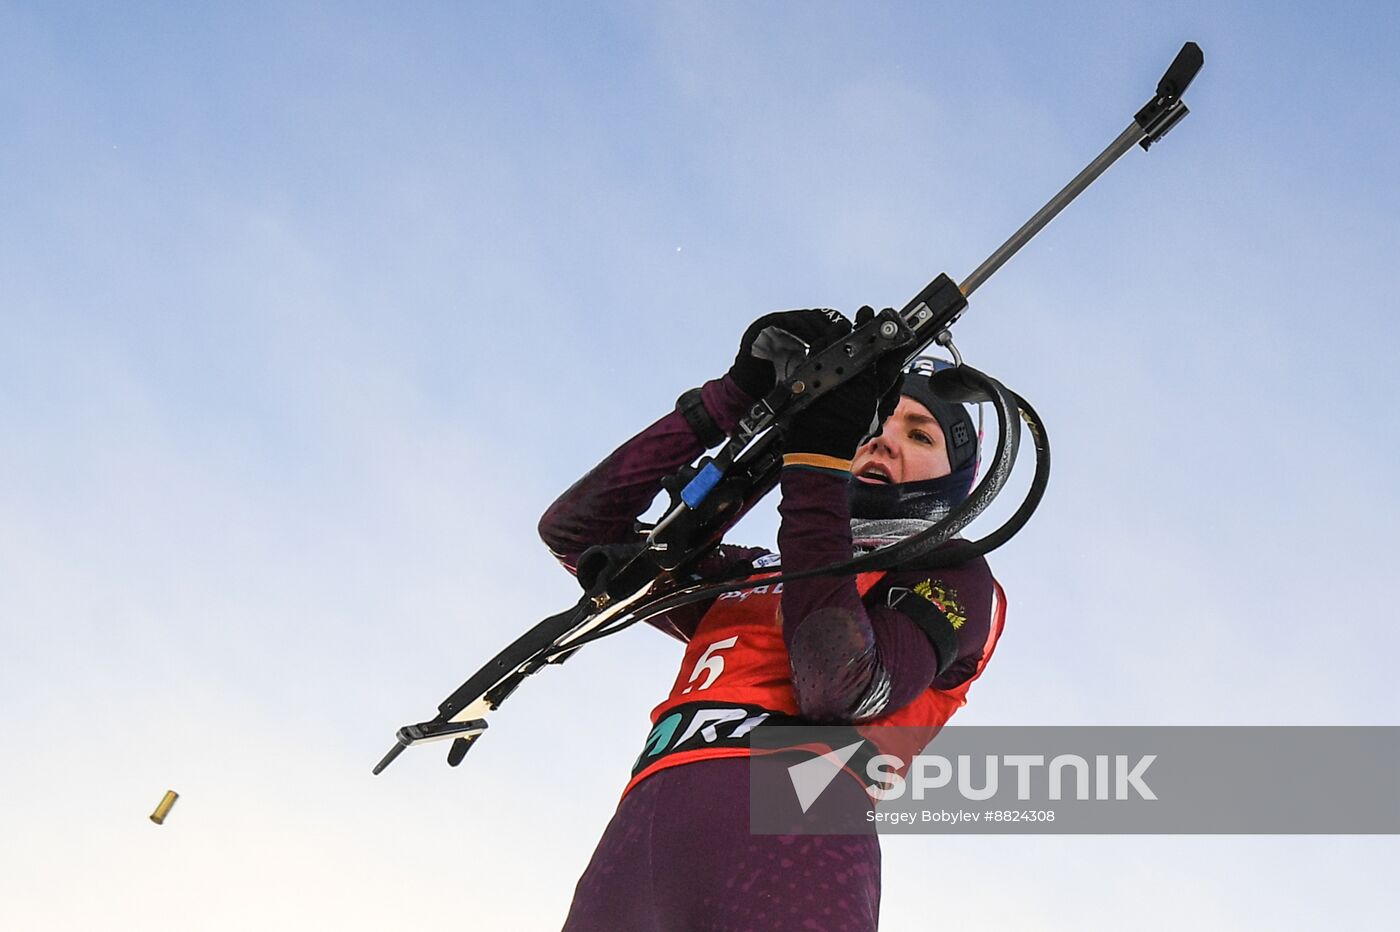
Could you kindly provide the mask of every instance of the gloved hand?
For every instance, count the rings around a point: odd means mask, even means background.
[[[888,354],[851,380],[820,398],[808,408],[794,416],[784,431],[783,447],[784,453],[805,453],[826,455],[845,460],[851,459],[862,440],[876,431],[898,404],[901,367],[904,361],[902,350]],[[866,305],[857,312],[855,327],[860,327],[876,315],[873,309]]]
[[[765,329],[775,327],[807,344],[809,353],[821,350],[850,333],[852,329],[852,323],[837,311],[825,309],[808,309],[776,312],[765,315],[754,321],[745,331],[734,363],[728,373],[739,387],[752,399],[759,399],[767,395],[774,387],[777,376],[772,362],[754,354],[756,342],[760,353],[770,348],[758,339]]]

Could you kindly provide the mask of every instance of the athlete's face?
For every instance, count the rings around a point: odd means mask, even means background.
[[[858,448],[852,461],[852,473],[858,481],[869,483],[901,483],[927,480],[949,475],[951,470],[942,427],[923,405],[904,395],[893,413],[884,423],[881,432]]]

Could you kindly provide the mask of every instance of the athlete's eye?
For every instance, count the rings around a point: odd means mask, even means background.
[[[927,445],[933,445],[934,442],[931,436],[922,430],[915,430],[911,432],[911,437],[917,442]]]

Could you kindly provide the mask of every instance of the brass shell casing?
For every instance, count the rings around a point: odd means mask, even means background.
[[[151,821],[159,825],[164,823],[163,822],[178,798],[178,794],[174,790],[169,790],[165,794],[153,813],[149,817]]]

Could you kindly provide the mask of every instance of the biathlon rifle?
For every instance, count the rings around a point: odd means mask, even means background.
[[[372,771],[378,775],[409,745],[452,739],[447,762],[455,767],[487,727],[486,718],[529,676],[548,664],[560,664],[585,644],[675,608],[748,585],[746,570],[724,579],[699,582],[686,574],[719,543],[724,533],[777,484],[782,459],[776,430],[802,409],[879,362],[899,353],[908,363],[934,342],[949,348],[958,364],[931,377],[934,390],[951,402],[990,402],[998,417],[998,445],[988,470],[968,499],[932,527],[896,543],[828,567],[766,578],[766,583],[895,567],[916,558],[923,567],[955,565],[998,547],[1023,526],[1038,505],[1048,479],[1049,449],[1044,427],[1027,401],[992,378],[962,363],[949,331],[967,307],[967,298],[1134,144],[1148,150],[1189,112],[1181,96],[1204,62],[1200,47],[1188,41],[1159,82],[1155,94],[1121,134],[960,284],[941,273],[900,310],[886,309],[836,343],[809,355],[806,345],[771,327],[755,343],[755,353],[773,361],[777,378],[773,390],[749,409],[715,457],[706,457],[662,483],[673,499],[663,516],[634,545],[595,547],[581,556],[577,574],[587,590],[574,607],[543,620],[496,655],[440,704],[436,718],[398,729],[394,745]],[[976,541],[949,540],[983,511],[1000,491],[1015,462],[1023,420],[1031,433],[1036,456],[1036,470],[1022,504],[996,531]]]

